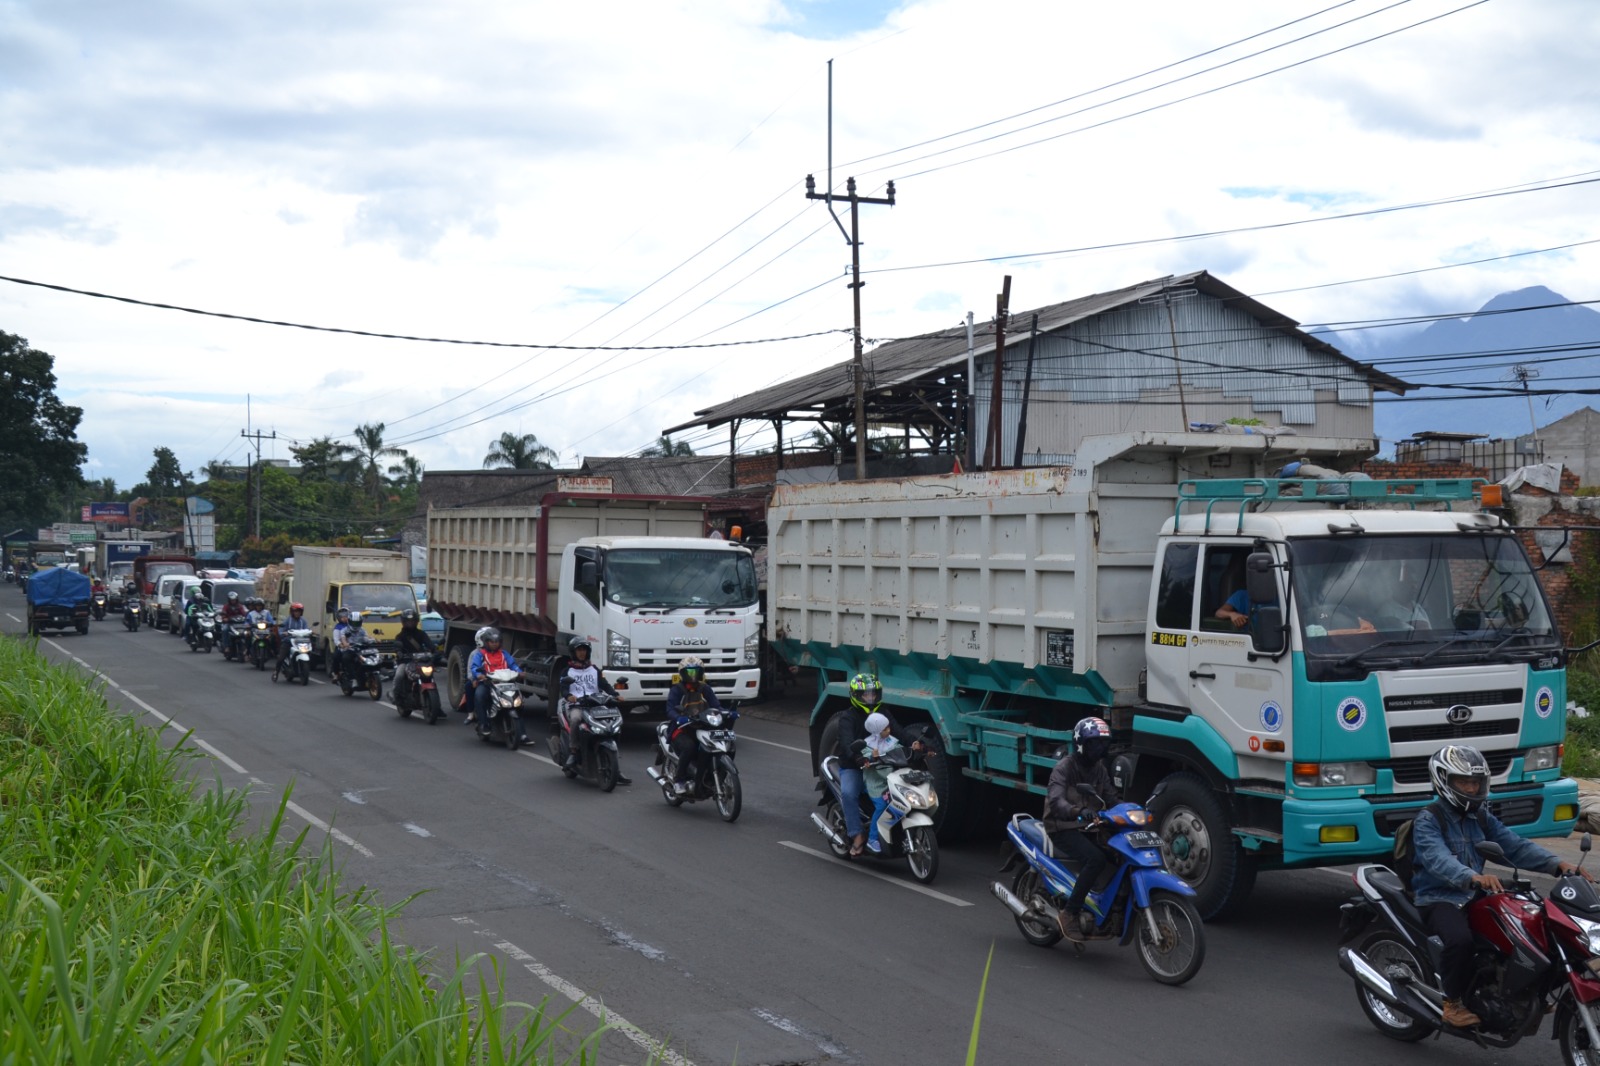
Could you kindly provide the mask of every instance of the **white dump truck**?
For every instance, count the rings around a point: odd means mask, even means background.
[[[448,694],[452,704],[460,698],[476,631],[485,626],[498,627],[538,697],[550,701],[572,637],[583,637],[630,711],[662,709],[679,661],[692,654],[705,662],[707,680],[722,699],[750,700],[759,695],[762,616],[753,554],[742,544],[706,537],[709,518],[739,513],[753,501],[711,497],[657,497],[556,492],[526,506],[430,508],[428,519],[428,588],[430,608],[447,619]]]
[[[1530,837],[1569,833],[1578,814],[1577,785],[1561,775],[1567,651],[1518,535],[1474,495],[1482,482],[1278,479],[1287,459],[1352,463],[1372,451],[1370,440],[1139,433],[1087,438],[1071,466],[777,488],[769,513],[769,636],[788,659],[825,672],[810,727],[813,756],[830,748],[851,675],[875,672],[901,723],[932,722],[948,750],[937,771],[944,831],[970,826],[991,786],[1041,795],[1077,720],[1100,715],[1114,728],[1114,773],[1127,796],[1151,800],[1172,868],[1197,888],[1201,913],[1212,918],[1242,905],[1259,869],[1340,864],[1389,855],[1395,828],[1431,800],[1427,758],[1452,739],[1479,747],[1493,768],[1491,808],[1512,828]]]

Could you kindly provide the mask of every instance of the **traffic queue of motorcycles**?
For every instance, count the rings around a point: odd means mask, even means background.
[[[1464,1038],[1486,1048],[1506,1048],[1539,1031],[1546,1016],[1553,1016],[1555,1041],[1567,1066],[1600,1066],[1600,894],[1579,867],[1558,874],[1548,894],[1541,894],[1493,840],[1475,845],[1485,860],[1514,869],[1501,891],[1480,891],[1464,910],[1475,940],[1471,981],[1461,1001],[1480,1020],[1466,1029],[1445,1022],[1444,945],[1428,928],[1399,874],[1383,864],[1361,864],[1354,873],[1356,893],[1342,909],[1338,964],[1353,979],[1360,1008],[1379,1033],[1405,1043],[1440,1034]],[[1163,843],[1144,804],[1104,802],[1091,788],[1077,787],[1099,811],[1090,827],[1110,861],[1089,890],[1074,936],[1065,936],[1064,906],[1074,887],[1078,864],[1055,853],[1041,820],[1022,813],[1012,817],[1005,829],[1013,878],[990,886],[1028,943],[1049,948],[1065,938],[1079,955],[1096,939],[1132,945],[1144,969],[1161,984],[1182,984],[1198,973],[1205,956],[1204,932],[1189,885],[1167,870]],[[926,761],[940,753],[919,726],[907,732],[913,743],[882,756],[887,782],[877,801],[861,796],[861,825],[877,820],[879,850],[856,855],[846,835],[839,759],[830,753],[820,761],[815,825],[837,857],[853,861],[903,862],[916,882],[929,883],[938,871],[938,845],[933,828],[938,799]],[[649,775],[671,807],[709,800],[728,823],[738,818],[743,798],[735,761],[737,709],[698,704],[687,708],[688,725],[657,724]],[[618,747],[623,717],[614,695],[599,692],[571,699],[569,713],[551,715],[547,752],[566,775],[611,791],[622,779]],[[313,652],[308,630],[279,631],[269,621],[219,624],[214,611],[196,611],[185,638],[196,653],[221,649],[225,658],[273,670],[273,679],[308,684]],[[391,668],[369,635],[357,626],[345,667],[333,673],[346,697],[361,690],[380,700],[386,673],[395,677],[394,704],[402,718],[418,711],[430,725],[445,717],[434,675],[440,663],[435,653],[406,654]],[[514,751],[524,743],[523,692],[517,670],[489,672],[489,699],[477,735]],[[686,782],[679,772],[680,751],[671,741],[679,727],[693,737],[694,764]],[[122,621],[131,632],[142,625],[143,605],[136,595],[126,595]],[[1580,845],[1586,861],[1592,843],[1585,833]]]

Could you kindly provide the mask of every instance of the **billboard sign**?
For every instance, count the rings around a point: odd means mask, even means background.
[[[556,491],[560,493],[607,494],[614,493],[613,478],[606,476],[558,476]]]
[[[126,519],[130,517],[129,504],[124,502],[100,502],[87,505],[88,514],[84,520]]]

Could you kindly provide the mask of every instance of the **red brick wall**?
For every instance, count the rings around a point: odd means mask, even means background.
[[[735,483],[740,486],[755,485],[772,485],[776,479],[778,467],[778,456],[774,454],[760,455],[740,455],[735,458]],[[784,468],[795,468],[818,465],[833,465],[834,459],[831,449],[797,452],[786,452],[783,457]]]

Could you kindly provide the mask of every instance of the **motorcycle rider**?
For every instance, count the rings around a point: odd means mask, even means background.
[[[433,656],[436,652],[436,647],[433,642],[420,627],[418,614],[415,610],[405,609],[401,616],[401,628],[396,638],[397,650],[397,662],[401,663],[396,676],[405,678],[408,685],[412,684],[416,676],[403,661],[412,654],[424,653]]]
[[[289,614],[281,628],[281,633],[284,638],[280,643],[280,652],[276,672],[281,672],[287,663],[291,648],[291,643],[287,638],[290,633],[297,631],[310,632],[311,626],[304,616],[304,606],[299,602],[291,602],[289,609]]]
[[[891,770],[879,761],[886,755],[899,747],[899,742],[892,734],[887,716],[880,712],[867,716],[864,726],[866,733],[862,752],[864,761],[863,772],[864,784],[868,795],[872,797],[873,809],[868,829],[867,850],[875,854],[881,853],[879,820],[888,804],[888,781]]]
[[[1462,907],[1480,890],[1491,893],[1504,891],[1500,878],[1483,872],[1485,861],[1475,848],[1479,841],[1490,840],[1500,845],[1509,861],[1521,869],[1555,873],[1588,873],[1507,828],[1487,807],[1491,770],[1485,756],[1472,746],[1448,744],[1429,758],[1428,773],[1439,801],[1418,812],[1412,827],[1414,866],[1412,885],[1414,900],[1430,933],[1441,940],[1440,976],[1444,998],[1441,1014],[1444,1023],[1458,1029],[1479,1026],[1481,1018],[1462,1004],[1462,997],[1470,980],[1474,955],[1473,935]]]
[[[189,600],[184,609],[185,619],[179,636],[186,639],[192,635],[194,628],[194,617],[202,610],[209,610],[211,606],[209,599],[197,587],[189,589]]]
[[[678,672],[679,681],[669,690],[666,702],[666,717],[673,727],[668,741],[678,758],[677,769],[672,787],[676,794],[682,795],[689,791],[694,774],[697,745],[693,729],[687,728],[697,714],[708,709],[720,710],[724,709],[713,689],[705,683],[704,666],[699,657],[689,656],[681,661]]]
[[[592,648],[586,640],[575,636],[569,642],[569,655],[566,673],[561,678],[559,683],[566,699],[561,710],[568,727],[560,732],[561,744],[564,751],[563,766],[568,769],[575,768],[578,761],[577,749],[568,741],[571,733],[576,730],[583,717],[577,703],[583,697],[603,693],[617,700],[620,707],[621,699],[598,667],[591,660]],[[618,766],[616,784],[631,784],[632,780],[623,774]]]
[[[882,695],[882,685],[874,674],[858,673],[849,682],[850,706],[840,713],[835,751],[838,761],[841,806],[847,833],[851,838],[850,856],[859,857],[865,849],[866,833],[862,824],[861,801],[865,787],[862,769],[862,753],[866,718],[874,712],[882,712],[889,719],[891,734],[902,744],[906,743],[905,733],[891,712],[879,706]],[[909,745],[914,752],[924,750],[920,740]]]
[[[225,654],[229,654],[232,648],[233,636],[229,626],[240,626],[247,623],[249,614],[236,591],[229,591],[226,601],[219,614],[219,624],[222,628],[223,650]],[[245,649],[239,648],[239,653],[242,657]]]
[[[1091,716],[1078,721],[1073,730],[1073,751],[1057,763],[1050,775],[1043,821],[1057,854],[1081,863],[1072,891],[1058,918],[1062,933],[1070,941],[1081,943],[1085,940],[1079,919],[1087,894],[1109,862],[1098,843],[1086,830],[1097,821],[1100,808],[1080,791],[1079,786],[1088,786],[1107,805],[1117,802],[1117,795],[1105,761],[1111,735],[1110,727],[1103,719]]]
[[[346,655],[350,648],[351,613],[349,609],[341,606],[336,613],[336,623],[330,638],[332,649],[332,660],[330,670],[330,681],[337,681],[341,675],[346,659]]]
[[[522,680],[521,668],[509,652],[502,650],[500,632],[497,628],[489,627],[479,632],[482,646],[474,650],[469,658],[467,669],[469,692],[469,704],[473,710],[479,732],[485,732],[489,721],[488,708],[492,692],[492,682],[488,675],[497,670],[518,671],[517,682]],[[518,719],[523,732],[522,741],[527,741],[525,728]]]

